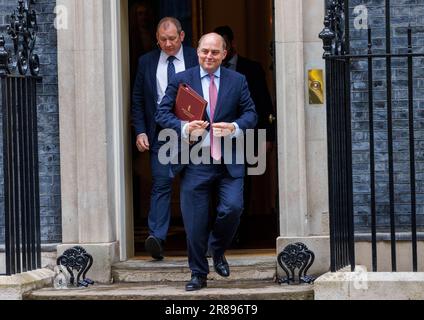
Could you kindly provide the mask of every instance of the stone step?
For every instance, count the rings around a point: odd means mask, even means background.
[[[272,281],[213,281],[208,281],[208,287],[199,291],[191,292],[185,292],[185,282],[139,283],[118,283],[111,285],[95,285],[88,288],[80,288],[60,290],[49,288],[34,291],[24,296],[24,300],[213,300],[217,301],[224,300],[313,300],[314,296],[313,285],[296,285],[292,286],[284,285],[279,285]]]
[[[112,276],[115,283],[135,283],[154,282],[158,283],[163,282],[185,282],[190,280],[191,273],[188,267],[187,257],[167,257],[162,261],[155,261],[150,258],[142,257],[115,264],[112,268]],[[274,280],[276,276],[276,259],[274,254],[230,254],[225,256],[230,266],[231,274],[229,278],[223,278],[214,272],[213,268],[212,259],[208,259],[211,272],[208,277],[208,279],[222,281],[265,280]]]

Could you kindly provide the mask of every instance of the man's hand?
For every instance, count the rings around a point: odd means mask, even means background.
[[[234,124],[232,123],[227,123],[221,122],[223,123],[215,123],[212,125],[213,129],[213,133],[215,137],[226,137],[231,135],[235,132],[236,128]]]
[[[191,122],[190,122],[186,130],[188,130],[188,132],[185,132],[191,137],[196,138],[202,136],[207,128],[208,128],[209,124],[207,121],[193,121]]]
[[[138,150],[143,153],[144,152],[150,150],[150,147],[149,140],[146,134],[143,133],[143,134],[138,135],[137,138],[136,145]]]

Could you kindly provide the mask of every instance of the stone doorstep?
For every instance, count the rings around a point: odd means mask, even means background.
[[[53,285],[52,284],[54,276],[54,272],[48,269],[40,269],[32,271],[10,276],[0,276],[0,300],[22,300],[24,294],[33,290]]]
[[[191,292],[186,292],[184,288],[186,282],[150,283],[122,283],[110,285],[96,285],[88,288],[78,289],[57,290],[49,288],[34,291],[25,295],[24,300],[314,300],[314,291],[312,285],[297,285],[293,286],[279,285],[271,281],[240,281],[234,282],[208,281],[208,287],[199,291]]]
[[[124,262],[115,264],[112,268],[112,275],[114,282],[181,282],[190,280],[190,271],[187,265],[187,257],[169,257],[162,261],[154,261],[149,258],[134,259]],[[216,274],[213,269],[212,259],[208,259],[211,273],[208,278],[212,280],[228,281],[255,280],[273,280],[276,276],[276,258],[273,256],[257,256],[229,255],[227,258],[231,271],[231,276],[228,278],[223,278]]]

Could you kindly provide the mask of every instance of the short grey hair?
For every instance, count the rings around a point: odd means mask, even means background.
[[[214,32],[213,32],[211,33],[210,33],[203,35],[200,39],[198,43],[198,49],[200,49],[200,47],[203,41],[207,36],[214,35],[221,39],[223,47],[223,50],[226,50],[227,48],[225,39],[219,34]]]
[[[157,28],[157,33],[162,26],[166,29],[168,29],[171,23],[172,24],[176,27],[178,34],[180,34],[183,30],[182,31],[182,26],[179,20],[173,17],[165,17],[159,21]]]

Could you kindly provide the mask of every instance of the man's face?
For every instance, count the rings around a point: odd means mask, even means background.
[[[160,47],[162,51],[164,51],[167,55],[171,56],[175,56],[179,51],[181,47],[185,35],[183,31],[179,34],[175,25],[171,23],[167,25],[162,25],[159,29],[157,33],[157,40]]]
[[[226,58],[227,51],[223,49],[223,44],[222,37],[216,34],[210,34],[205,37],[199,46],[197,53],[199,58],[199,63],[202,67],[207,73],[214,73],[218,69],[222,62]]]

